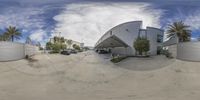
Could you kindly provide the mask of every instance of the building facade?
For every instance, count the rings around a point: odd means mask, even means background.
[[[142,21],[133,21],[129,22],[123,23],[114,27],[108,31],[99,39],[95,45],[95,49],[99,50],[104,49],[110,49],[112,53],[116,54],[125,55],[134,56],[136,52],[133,46],[134,41],[140,36],[141,37],[146,37],[150,42],[150,50],[148,53],[151,55],[157,55],[159,49],[161,48],[163,40],[164,31],[160,29],[152,27],[146,27],[146,29],[142,29]]]

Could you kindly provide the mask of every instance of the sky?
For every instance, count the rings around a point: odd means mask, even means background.
[[[48,42],[51,37],[60,35],[66,38],[85,43],[86,46],[93,46],[102,35],[107,31],[113,27],[119,24],[130,21],[135,21],[139,20],[143,21],[143,28],[149,26],[159,28],[166,30],[168,25],[176,21],[182,21],[189,26],[192,31],[192,40],[200,36],[200,1],[196,0],[132,0],[0,0],[0,34],[4,32],[6,27],[11,26],[16,26],[21,32],[23,36],[18,42],[25,42],[26,38],[29,37],[35,42],[39,42],[43,45]]]

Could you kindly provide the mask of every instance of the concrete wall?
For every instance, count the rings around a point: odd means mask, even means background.
[[[38,53],[39,49],[37,46],[29,45],[30,44],[25,44],[25,49],[24,47],[25,51],[25,55],[29,55],[30,56],[34,55]]]
[[[164,32],[165,31],[155,28],[149,27],[148,26],[146,30],[147,36],[147,38],[150,42],[150,51],[149,51],[151,55],[157,55],[157,47],[162,45],[162,43],[158,43],[157,40],[158,36],[157,38],[158,34],[159,34],[163,36]]]
[[[200,42],[188,42],[184,43],[179,43],[177,46],[177,58],[182,60],[195,61],[200,61]]]
[[[15,60],[21,59],[25,57],[24,49],[24,45],[20,43],[5,42],[0,42],[0,61],[4,61]]]
[[[130,48],[129,47],[129,52],[124,52],[128,55],[134,55],[135,53],[135,49],[133,47],[133,43],[138,36],[140,28],[141,28],[142,22],[140,21],[135,21],[135,22],[123,24],[119,27],[114,29],[113,31],[118,38],[127,44]],[[124,48],[124,51],[127,51],[127,48]]]
[[[171,53],[172,53],[172,55],[175,59],[177,56],[177,44],[173,44],[175,45],[171,45],[164,47],[168,49],[167,50]]]
[[[24,55],[32,55],[38,52],[39,48],[38,50],[38,47],[34,46],[20,43],[8,42],[0,42],[0,61],[6,61],[17,60],[22,59],[26,56]]]
[[[124,48],[126,47],[116,47],[112,49],[112,53],[114,54],[125,55],[129,55],[133,53],[132,50],[132,48],[130,47]]]

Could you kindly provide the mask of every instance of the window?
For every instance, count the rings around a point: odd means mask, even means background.
[[[142,37],[147,37],[146,30],[140,30],[139,36]]]
[[[157,41],[158,43],[162,43],[163,41],[163,35],[158,34],[157,37]]]
[[[112,35],[112,31],[110,31],[110,35]]]
[[[160,55],[162,50],[162,48],[163,47],[159,46],[157,48],[157,54]]]

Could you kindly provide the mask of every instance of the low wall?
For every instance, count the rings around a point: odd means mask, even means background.
[[[177,59],[185,60],[192,61],[200,61],[200,42],[188,42],[184,43],[179,43],[177,46]]]
[[[133,52],[132,48],[128,47],[127,48],[123,47],[116,47],[112,49],[112,53],[115,54],[124,55],[128,55],[129,56],[134,55]]]
[[[175,58],[177,57],[177,45],[175,44],[176,45],[172,45],[168,46],[168,48],[169,52],[173,55],[171,56]]]
[[[30,44],[25,44],[25,55],[29,55],[30,56],[34,55],[38,53],[39,49],[37,46],[29,45]]]
[[[38,48],[38,47],[26,44],[11,42],[2,42],[1,40],[0,45],[0,61],[6,61],[17,60],[22,59],[27,55],[33,55],[37,53],[39,49]]]

